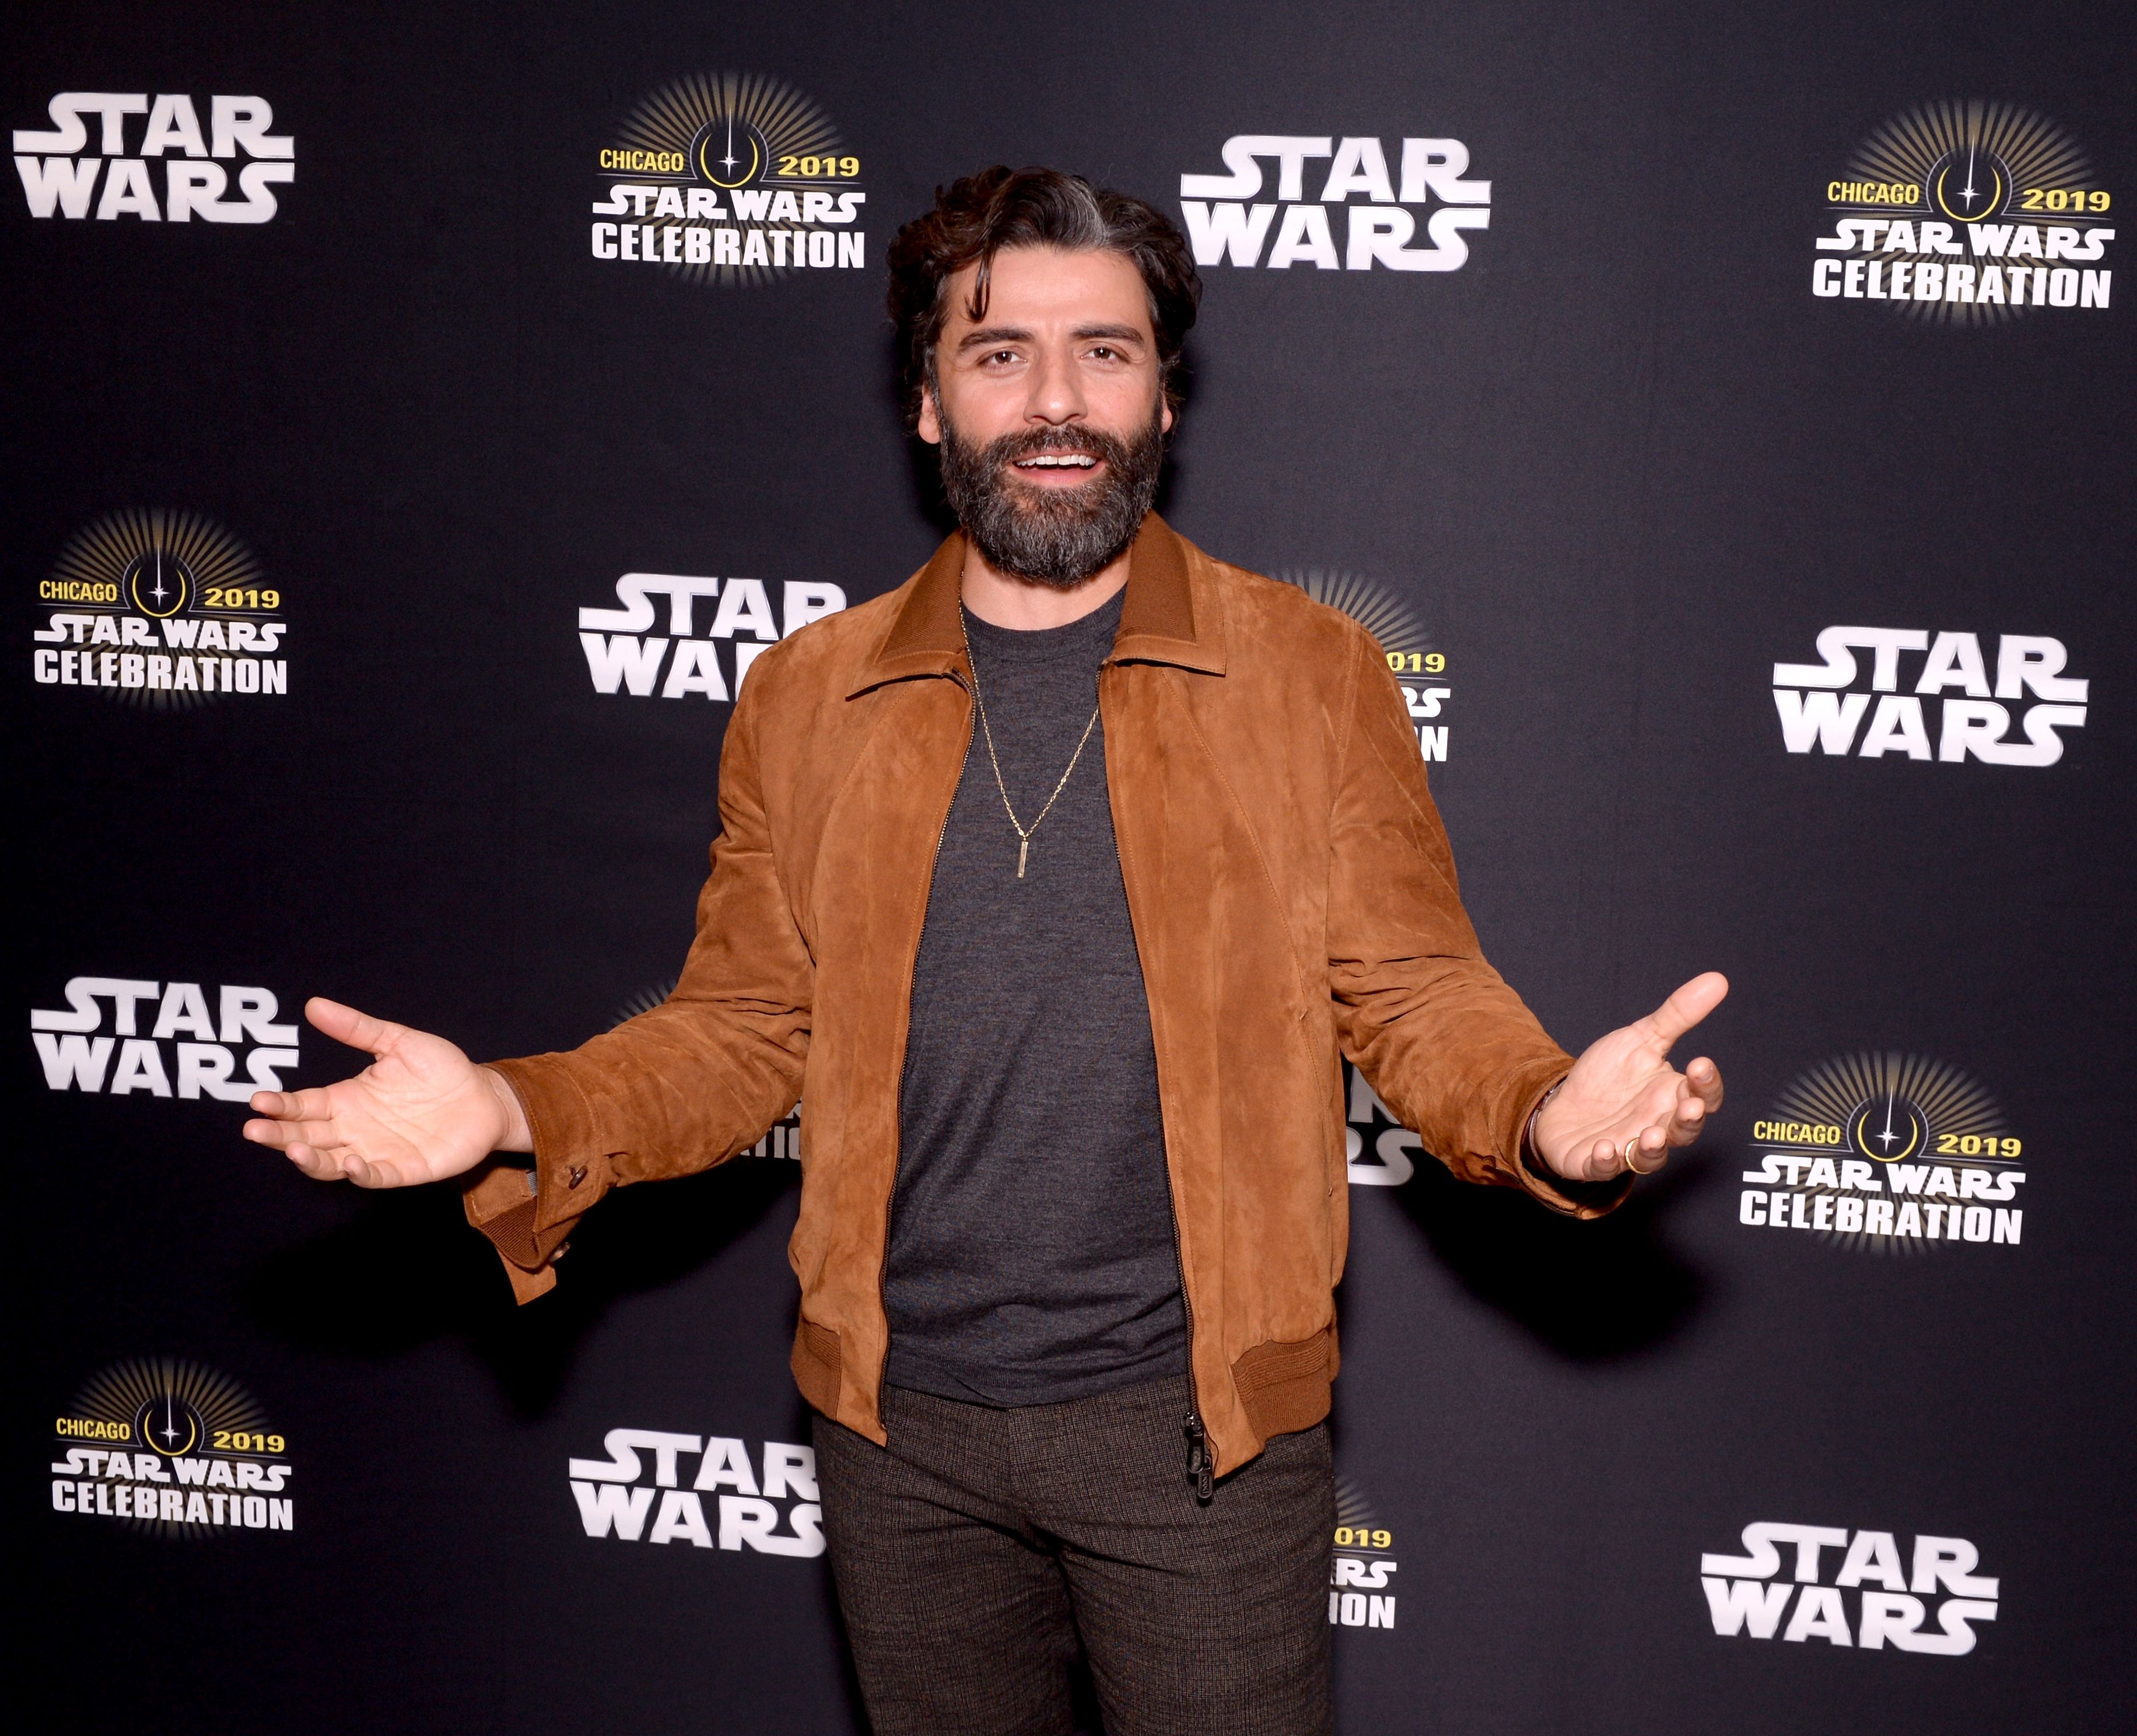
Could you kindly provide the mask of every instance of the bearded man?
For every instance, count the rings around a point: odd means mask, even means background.
[[[878,1734],[1068,1731],[1071,1665],[1087,1657],[1108,1732],[1322,1732],[1331,1729],[1326,1606],[1334,1511],[1326,1424],[1347,1222],[1342,1057],[1458,1175],[1525,1189],[1554,1210],[1594,1217],[1695,1135],[1722,1095],[1711,1061],[1673,1070],[1668,1051],[1726,992],[1711,973],[1572,1061],[1481,956],[1403,702],[1379,646],[1342,614],[1204,554],[1151,511],[1177,406],[1172,386],[1200,288],[1183,237],[1149,204],[1053,171],[993,169],[957,183],[898,236],[888,259],[913,426],[934,445],[961,529],[898,589],[803,630],[754,661],[724,739],[717,838],[689,958],[669,1001],[572,1051],[477,1066],[449,1042],[315,1000],[312,1022],[376,1057],[358,1077],[323,1090],[257,1095],[246,1133],[318,1178],[390,1187],[457,1176],[523,1301],[548,1290],[572,1225],[612,1187],[701,1170],[748,1148],[806,1093],[801,1200],[791,1255],[802,1290],[791,1368],[811,1407],[828,1548],[868,1709]]]

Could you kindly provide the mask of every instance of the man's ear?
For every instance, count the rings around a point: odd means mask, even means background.
[[[942,437],[942,426],[938,410],[932,388],[923,384],[919,410],[916,421],[916,431],[922,439],[929,444],[939,444]]]
[[[1175,419],[1173,409],[1170,402],[1164,397],[1161,388],[1161,433],[1169,434],[1174,424]]]

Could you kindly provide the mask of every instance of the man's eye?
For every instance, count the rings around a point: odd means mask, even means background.
[[[1094,348],[1090,353],[1093,358],[1103,359],[1117,359],[1117,353],[1109,347],[1099,346]]]
[[[1016,360],[1015,352],[1009,350],[1000,350],[990,354],[986,359],[990,363],[1006,363]]]

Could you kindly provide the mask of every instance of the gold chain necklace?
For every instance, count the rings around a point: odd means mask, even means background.
[[[996,753],[980,683],[976,659],[973,656],[961,605],[960,624],[968,662],[973,674],[973,692],[992,769],[1006,815],[1020,838],[1017,878],[1025,878],[1030,839],[1047,816],[1069,781],[1098,719],[1099,711],[1096,705],[1076,749],[1058,784],[1029,827],[1020,821],[1009,798]]]

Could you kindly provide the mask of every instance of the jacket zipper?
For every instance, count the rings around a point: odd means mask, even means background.
[[[1214,1495],[1214,1460],[1196,1394],[1194,1349],[1195,1339],[1193,1309],[1188,1287],[1176,1197],[1168,1153],[1164,1153],[1166,1170],[1168,1217],[1187,1339],[1187,1403],[1182,1426],[1186,1445],[1185,1474],[1199,1502],[1208,1504]],[[1117,822],[1112,827],[1117,866],[1121,870],[1125,898],[1127,885],[1124,856],[1121,850]],[[1133,929],[1133,906],[1130,901],[1131,924]]]
[[[1168,1209],[1187,1337],[1188,1360],[1187,1382],[1188,1402],[1182,1426],[1187,1448],[1185,1473],[1199,1502],[1210,1503],[1214,1495],[1214,1466],[1205,1426],[1199,1412],[1195,1384],[1193,1314],[1187,1288],[1177,1209],[1171,1192],[1171,1182],[1168,1161]]]
[[[886,1212],[884,1236],[879,1264],[879,1302],[886,1319],[885,1344],[878,1373],[877,1406],[879,1426],[881,1420],[881,1398],[889,1351],[887,1306],[882,1289],[887,1270],[892,1215],[895,1208],[897,1183],[903,1161],[902,1114],[903,1083],[909,1052],[910,1000],[913,975],[909,970],[905,987],[908,1011],[906,1053],[901,1055],[898,1100],[894,1110],[899,1134]],[[931,856],[928,884],[923,900],[922,922],[913,953],[913,968],[917,970],[918,955],[924,943],[934,875],[976,732],[976,720],[971,702],[971,690],[953,670],[949,677],[968,694],[967,738]]]

